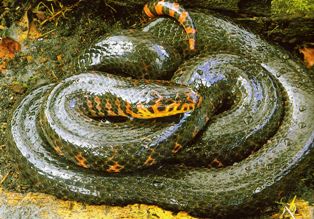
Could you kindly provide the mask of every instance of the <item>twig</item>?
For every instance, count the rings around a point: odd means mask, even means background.
[[[294,215],[287,206],[285,206],[285,210],[289,213],[292,218],[292,219],[296,219]]]
[[[10,173],[9,171],[5,176],[4,175],[0,182],[0,185],[2,185],[2,183],[6,180]]]

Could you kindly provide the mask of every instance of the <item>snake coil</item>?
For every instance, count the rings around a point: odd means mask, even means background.
[[[199,55],[182,57],[185,61],[175,73],[170,82],[157,82],[153,85],[144,80],[134,81],[105,73],[89,72],[73,76],[59,83],[43,86],[29,93],[15,108],[9,121],[8,136],[12,151],[24,173],[33,181],[40,190],[67,199],[73,199],[90,203],[101,203],[122,205],[132,203],[155,204],[174,211],[184,210],[196,216],[225,216],[253,210],[273,199],[280,189],[284,189],[290,179],[308,164],[314,136],[314,95],[313,82],[305,70],[286,53],[277,47],[270,45],[253,34],[219,17],[199,12],[190,12],[197,31],[196,46]],[[136,65],[133,59],[141,55],[160,61],[154,54],[169,54],[170,62],[181,60],[176,51],[183,53],[187,47],[194,49],[193,36],[185,34],[182,28],[172,19],[159,18],[146,25],[140,32],[122,36],[108,36],[94,45],[81,57],[80,64],[85,67],[100,59],[107,60],[98,70],[108,65],[110,70],[116,70],[114,66],[118,64],[123,68],[135,72],[145,68],[158,72],[159,66]],[[129,98],[130,103],[137,97],[131,89],[136,86],[144,90],[150,86],[163,92],[162,86],[168,86],[166,90],[171,90],[178,86],[185,92],[186,104],[194,109],[169,121],[154,119],[149,121],[137,120],[108,124],[90,119],[89,115],[97,116],[119,114],[146,114],[157,111],[169,111],[159,105],[149,111],[148,106],[136,108],[121,101]],[[173,52],[155,43],[148,44],[155,50],[140,50],[150,37],[174,48]],[[143,165],[144,170],[109,175],[105,172],[116,172],[133,167],[132,163]],[[105,87],[112,86],[119,98],[110,99],[111,94],[100,96],[105,92],[114,92]],[[200,107],[196,107],[198,93],[204,96]],[[129,64],[130,68],[120,63],[119,52]],[[81,153],[68,146],[73,143],[79,146]],[[97,172],[84,167],[100,166]],[[147,92],[153,103],[157,101],[152,93]],[[118,45],[121,50],[110,50]],[[79,110],[88,110],[83,116]],[[208,165],[225,168],[208,168]],[[151,170],[147,166],[158,165]],[[169,164],[160,162],[169,159]],[[104,165],[102,156],[107,157]],[[106,107],[107,111],[103,112],[101,107]],[[120,144],[127,147],[114,146]]]

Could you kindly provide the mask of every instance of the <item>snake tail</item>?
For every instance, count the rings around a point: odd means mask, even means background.
[[[144,12],[148,17],[153,18],[159,16],[163,16],[163,15],[172,17],[173,18],[179,22],[183,27],[188,37],[189,49],[193,52],[196,48],[196,29],[192,19],[187,11],[176,2],[171,2],[163,0],[160,0],[156,1],[152,1],[148,3],[144,6]]]

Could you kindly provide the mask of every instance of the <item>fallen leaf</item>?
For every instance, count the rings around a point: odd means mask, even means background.
[[[29,26],[30,24],[28,15],[27,10],[22,17],[16,24],[17,25],[13,25],[9,28],[12,30],[12,35],[16,35],[14,37],[17,41],[21,43],[25,41],[28,37],[29,31]]]
[[[15,55],[15,53],[21,50],[21,46],[19,43],[12,39],[8,37],[4,37],[6,38],[2,38],[0,42],[0,61],[1,59],[0,66],[0,72],[6,69],[7,61],[5,60],[9,59],[12,59]]]
[[[42,35],[38,30],[34,22],[30,22],[30,20],[28,16],[28,11],[26,11],[22,17],[18,22],[14,23],[10,26],[8,31],[10,37],[18,42],[23,46],[25,44],[23,44],[26,39],[31,39],[31,40],[39,38]]]
[[[304,58],[305,63],[306,61],[307,68],[311,68],[314,64],[314,48],[302,48],[298,50],[303,54]]]
[[[1,43],[2,45],[6,47],[9,52],[10,53],[14,55],[14,53],[15,53],[21,50],[21,47],[19,43],[12,39],[8,37],[4,37],[6,38],[2,38]]]
[[[42,35],[38,30],[34,22],[31,22],[29,26],[29,30],[28,37],[30,39],[37,39],[41,37]]]

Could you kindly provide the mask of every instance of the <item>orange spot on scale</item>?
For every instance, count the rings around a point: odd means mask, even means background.
[[[125,102],[126,106],[126,113],[128,113],[130,115],[134,114],[133,113],[131,105],[129,102]]]
[[[188,12],[184,11],[180,14],[180,15],[178,20],[180,24],[183,24],[186,20],[186,19],[188,16],[189,15]]]
[[[58,147],[57,145],[53,147],[55,151],[58,155],[63,156],[64,154],[59,146]]]
[[[189,103],[186,103],[182,104],[182,107],[184,112],[191,111],[195,109],[195,104],[193,103],[187,104]]]
[[[171,9],[169,9],[169,15],[170,17],[174,17],[175,15],[175,11]]]
[[[82,166],[80,167],[88,168],[87,161],[84,156],[80,153],[76,155],[75,158],[77,161],[77,165]]]
[[[106,104],[105,105],[107,112],[108,115],[111,116],[116,116],[117,114],[112,110],[112,106],[108,99],[106,99]]]
[[[106,171],[109,173],[119,173],[123,168],[124,170],[124,166],[121,165],[117,162],[114,163],[114,164],[108,167]]]
[[[132,108],[130,103],[129,102],[125,102],[126,106],[126,113],[130,115],[131,117],[135,118],[139,118],[140,116],[132,111]]]
[[[154,16],[154,15],[150,10],[148,6],[148,5],[147,3],[144,7],[144,9],[143,9],[145,13],[148,17],[153,18]]]
[[[94,100],[96,104],[96,109],[99,111],[103,110],[102,109],[101,103],[101,99],[97,96],[96,97],[95,95]]]
[[[158,15],[163,15],[163,13],[164,1],[159,1],[155,6],[155,10]]]
[[[189,48],[191,51],[195,50],[195,40],[193,39],[189,39]]]
[[[94,107],[92,101],[87,98],[89,97],[86,97],[86,101],[88,109],[88,110],[91,114],[91,115],[95,117],[97,114],[97,112],[93,109]]]
[[[156,161],[150,154],[144,163],[145,166],[151,166],[156,163]]]
[[[182,145],[176,142],[172,151],[172,153],[177,153],[182,147]]]
[[[134,115],[136,119],[137,118],[153,118],[150,116],[154,114],[150,112],[142,103],[139,103],[136,105],[138,113]]]
[[[121,103],[119,99],[116,99],[115,102],[116,105],[118,110],[118,115],[121,116],[125,116],[126,117],[127,116],[124,111],[123,111],[121,107]]]
[[[180,6],[178,2],[177,4],[176,2],[174,3],[168,3],[169,12],[169,16],[172,17],[176,16],[175,15],[175,13],[178,13],[178,10]]]
[[[162,97],[159,97],[159,98],[153,106],[151,106],[152,110],[153,110],[154,114],[162,113],[164,111],[159,110],[159,106],[160,107],[163,105],[161,103]]]
[[[195,28],[190,27],[186,27],[185,30],[186,33],[189,34],[193,34],[197,32]]]
[[[93,108],[93,105],[91,101],[87,98],[86,100],[88,108],[90,109]]]
[[[117,116],[117,115],[114,111],[110,110],[108,110],[108,116]]]

